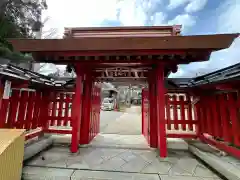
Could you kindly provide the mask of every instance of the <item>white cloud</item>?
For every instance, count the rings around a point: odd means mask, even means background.
[[[166,16],[167,15],[162,12],[157,12],[153,17],[153,23],[156,27],[157,26],[165,24]]]
[[[120,13],[119,19],[124,26],[143,26],[145,22],[146,18],[146,13],[145,15],[143,7],[139,5],[134,1],[122,0],[119,5]]]
[[[168,9],[172,10],[179,7],[180,6],[184,5],[184,4],[189,2],[189,0],[169,0],[169,2]]]
[[[48,16],[50,17],[50,21],[45,24],[44,30],[48,30],[51,28],[56,28],[59,30],[59,34],[63,34],[64,27],[77,27],[96,26],[100,24],[104,19],[107,19],[116,18],[116,10],[118,7],[117,0],[87,0],[89,1],[83,0],[71,0],[65,1],[47,0],[48,8],[43,14],[43,18]]]
[[[206,74],[211,72],[240,62],[240,38],[237,38],[233,43],[230,48],[213,53],[212,54],[209,61],[206,62],[192,63],[188,65],[182,65],[180,68],[180,72],[173,75],[171,76],[176,77],[183,77],[196,76],[196,73]],[[237,17],[240,17],[240,2],[236,0],[225,0],[225,4],[223,2],[219,9],[216,10],[216,16],[215,20],[217,21],[217,29],[216,33],[239,33],[240,31],[240,24],[236,20]]]
[[[62,38],[64,27],[90,27],[99,26],[105,20],[121,21],[124,26],[143,26],[146,18],[143,7],[139,5],[137,7],[135,1],[123,0],[122,1],[116,0],[100,0],[102,1],[96,0],[69,0],[67,1],[63,0],[59,1],[53,0],[47,0],[48,8],[47,10],[43,12],[43,16],[42,19],[49,17],[49,19],[43,28],[43,31],[48,31],[52,29],[56,29],[58,33],[58,38]],[[56,71],[57,67],[50,66],[46,66],[41,73],[47,73]],[[121,12],[118,15],[118,10]],[[64,68],[60,68],[61,70]]]
[[[185,28],[188,28],[196,24],[196,20],[195,20],[194,16],[192,16],[188,14],[180,14],[182,15],[178,15],[173,19],[169,21],[168,22],[169,25],[180,25],[184,26],[182,28],[183,31],[187,29]]]
[[[48,8],[43,14],[43,19],[50,17],[49,21],[45,25],[43,29],[45,32],[53,28],[57,29],[61,38],[63,33],[64,27],[89,27],[100,26],[103,20],[119,20],[125,26],[143,26],[146,19],[146,15],[144,11],[144,7],[134,1],[122,0],[123,1],[115,0],[87,0],[89,1],[83,0],[70,0],[67,2],[65,1],[47,0]],[[118,10],[121,12],[118,15]]]
[[[207,3],[207,0],[191,0],[189,4],[185,7],[185,11],[188,13],[193,13],[199,11],[203,9]]]
[[[199,11],[203,9],[207,3],[207,0],[170,0],[169,2],[168,9],[171,10],[175,9],[186,4],[187,4],[185,8],[185,11],[188,13],[193,13]]]
[[[237,23],[239,22],[235,20],[239,17],[240,17],[240,2],[235,0],[227,0],[222,5],[217,11],[218,14],[218,12],[222,12],[217,20],[217,33],[239,33],[240,31],[240,23]],[[209,62],[210,66],[214,66],[218,69],[226,67],[240,62],[240,38],[237,38],[233,43],[230,48],[214,53],[213,53]]]

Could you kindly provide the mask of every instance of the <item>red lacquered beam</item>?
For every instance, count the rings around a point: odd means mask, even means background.
[[[38,131],[31,133],[25,135],[25,140],[28,140],[36,137],[41,135],[43,132],[41,129],[40,131]]]

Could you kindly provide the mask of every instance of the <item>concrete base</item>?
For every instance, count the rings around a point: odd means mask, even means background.
[[[167,138],[167,147],[168,149],[177,150],[186,150],[187,152],[188,148],[188,143],[183,140],[184,139],[172,138]]]
[[[30,158],[34,156],[45,149],[53,144],[53,139],[52,139],[49,137],[44,137],[40,139],[31,143],[29,143],[25,145],[24,156],[24,161],[29,159]]]
[[[189,144],[189,151],[191,152],[202,160],[215,170],[220,174],[229,180],[240,180],[240,161],[232,157],[228,156],[222,157],[224,156],[219,156],[219,151],[205,144],[199,142],[197,143],[193,143]]]

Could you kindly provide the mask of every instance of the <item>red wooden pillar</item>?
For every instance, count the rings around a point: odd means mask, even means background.
[[[86,76],[84,84],[83,100],[82,109],[83,114],[82,118],[82,122],[80,134],[80,144],[88,144],[90,140],[89,136],[90,122],[91,116],[90,118],[91,112],[91,102],[92,84],[92,76],[91,72],[88,72],[85,74]]]
[[[149,98],[150,104],[149,102],[150,108],[149,112],[150,114],[150,147],[155,148],[157,148],[158,138],[157,139],[158,134],[157,133],[157,120],[156,103],[156,76],[155,71],[152,71],[150,75],[148,80],[149,84]]]
[[[167,155],[167,141],[166,137],[165,120],[165,96],[164,77],[164,67],[162,64],[158,64],[156,70],[156,90],[157,98],[156,97],[157,104],[158,127],[158,145],[160,153],[160,157],[166,157]]]
[[[82,94],[82,74],[80,73],[80,69],[77,69],[77,76],[76,81],[75,94],[72,106],[72,116],[71,114],[72,120],[72,134],[71,147],[71,151],[72,153],[76,153],[78,151],[78,147],[80,135],[81,117],[81,112]]]

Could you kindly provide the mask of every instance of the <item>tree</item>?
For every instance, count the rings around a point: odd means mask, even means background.
[[[12,60],[16,62],[24,59],[29,61],[32,57],[26,56],[14,51],[10,43],[8,43],[7,38],[27,38],[33,36],[33,31],[41,27],[42,25],[40,20],[42,10],[47,8],[46,0],[1,0],[0,5],[0,57],[7,58]]]

